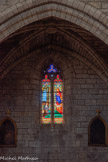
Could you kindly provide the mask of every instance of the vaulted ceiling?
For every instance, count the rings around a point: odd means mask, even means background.
[[[67,50],[74,51],[82,55],[86,58],[89,59],[90,52],[91,54],[98,56],[103,61],[106,66],[107,66],[108,58],[107,54],[108,52],[108,46],[103,42],[97,38],[92,34],[86,30],[82,28],[81,27],[66,21],[52,17],[36,22],[35,22],[24,27],[12,34],[7,38],[0,44],[0,59],[1,73],[11,64],[19,59],[28,53],[29,53],[33,50],[41,48],[41,51],[43,48],[43,53],[45,47],[53,45],[54,46],[67,49]]]

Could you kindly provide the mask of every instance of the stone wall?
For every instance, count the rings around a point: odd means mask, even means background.
[[[108,15],[108,1],[106,0],[79,0],[85,3],[89,4],[95,7],[96,8],[100,9],[101,11],[107,15]]]
[[[102,110],[101,115],[108,124],[108,99],[108,94],[107,87],[105,84],[92,69],[75,58],[65,57],[61,54],[62,55],[53,54],[52,58],[56,63],[60,65],[64,78],[64,115],[65,123],[62,125],[56,125],[53,127],[50,125],[42,125],[40,122],[40,115],[41,109],[40,98],[41,86],[40,88],[41,80],[41,69],[44,64],[41,58],[45,59],[44,55],[39,59],[37,64],[37,57],[33,56],[27,59],[15,67],[15,69],[11,70],[8,74],[4,79],[0,81],[0,121],[6,116],[5,112],[8,108],[12,111],[10,117],[16,122],[18,131],[17,142],[17,148],[4,148],[0,149],[0,155],[8,155],[15,156],[13,155],[31,156],[38,157],[40,162],[92,162],[96,161],[101,162],[108,162],[108,151],[107,147],[94,147],[88,146],[88,125],[92,118],[96,117],[96,109]]]

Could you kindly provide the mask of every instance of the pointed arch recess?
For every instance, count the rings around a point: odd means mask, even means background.
[[[0,121],[0,129],[1,127],[5,121],[10,121],[14,127],[14,144],[0,144],[0,147],[16,147],[17,145],[17,127],[15,121],[9,117],[8,117],[4,118],[4,119]]]
[[[15,61],[9,65],[10,66],[4,68],[3,66],[1,69],[2,71],[3,69],[3,71],[0,76],[0,79],[3,79],[8,72],[17,65],[23,61],[27,58],[34,55],[37,55],[37,59],[39,59],[40,61],[39,55],[40,57],[40,53],[41,55],[44,50],[44,53],[48,53],[49,54],[48,50],[49,51],[50,50],[54,52],[55,53],[63,53],[65,58],[66,55],[70,57],[74,57],[82,62],[95,71],[98,76],[104,81],[107,86],[108,84],[108,78],[106,74],[107,71],[106,70],[104,71],[99,69],[99,65],[98,67],[94,64],[92,63],[87,59],[77,53],[78,52],[71,51],[67,49],[52,45],[48,45],[48,46],[41,48],[32,50],[32,52],[28,52],[23,56],[19,58],[21,59],[19,59],[15,57]],[[14,61],[14,58],[13,59]]]
[[[91,146],[108,146],[108,131],[107,133],[108,130],[107,125],[105,121],[102,117],[98,116],[97,116],[93,118],[90,122],[88,126],[88,145]],[[105,128],[105,144],[93,144],[91,143],[90,134],[90,130],[91,132],[90,128],[94,121],[96,120],[99,119],[103,124]]]

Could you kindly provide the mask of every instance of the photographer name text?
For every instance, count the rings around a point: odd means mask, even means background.
[[[31,161],[29,160],[33,161],[31,160],[35,161],[40,159],[36,157],[22,156],[0,156],[0,160],[5,160],[3,161],[8,160],[14,160],[12,161],[21,160],[26,160],[26,161],[28,160]]]

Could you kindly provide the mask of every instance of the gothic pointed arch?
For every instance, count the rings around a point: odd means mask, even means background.
[[[16,147],[17,141],[17,129],[15,121],[9,117],[7,117],[3,119],[0,123],[0,147]]]
[[[20,2],[14,5],[3,12],[2,13],[0,17],[0,25],[1,23],[0,29],[1,33],[0,37],[0,41],[4,40],[7,37],[11,34],[13,33],[20,28],[31,23],[35,21],[40,20],[47,17],[53,16],[64,19],[71,22],[75,23],[85,28],[89,31],[91,32],[98,37],[101,37],[101,41],[102,40],[108,44],[107,37],[107,29],[108,25],[104,23],[107,22],[107,17],[102,11],[98,9],[98,10],[94,7],[92,7],[88,4],[81,2],[78,0],[76,3],[76,0],[68,1],[70,0],[65,0],[61,2],[61,0],[56,0],[52,2],[53,1],[46,0],[45,2],[39,1],[34,2],[30,1]],[[104,20],[103,22],[103,18],[104,16]],[[83,20],[82,18],[83,16]]]
[[[107,132],[107,125],[105,121],[102,117],[98,116],[97,116],[91,120],[88,127],[88,144],[92,146],[106,146],[108,145]]]

